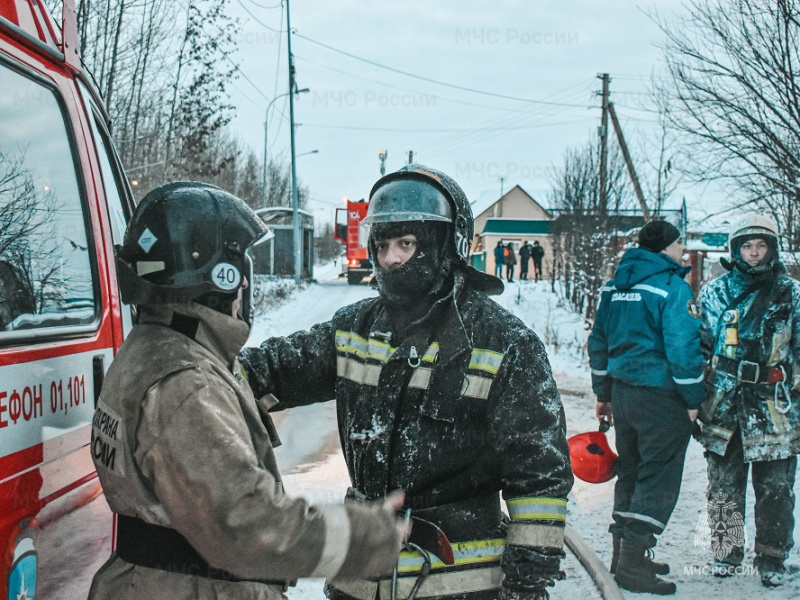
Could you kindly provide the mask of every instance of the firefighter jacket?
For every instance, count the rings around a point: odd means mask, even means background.
[[[107,373],[93,422],[92,452],[108,505],[123,521],[135,517],[148,528],[180,533],[213,570],[200,576],[180,565],[143,566],[129,563],[115,553],[94,577],[90,599],[277,599],[284,598],[280,582],[306,576],[377,576],[392,571],[396,555],[396,517],[383,508],[365,506],[314,506],[284,494],[267,427],[262,419],[267,407],[256,402],[234,359],[250,334],[247,324],[197,304],[169,304],[158,307],[141,307],[140,318]]]
[[[735,267],[732,271],[706,284],[699,294],[705,346],[713,367],[708,376],[710,395],[702,406],[699,417],[704,426],[701,439],[708,450],[724,456],[727,444],[738,427],[741,432],[744,455],[746,462],[782,459],[800,453],[800,395],[791,389],[800,353],[800,283],[780,272],[758,282]]]
[[[633,247],[625,252],[613,279],[602,288],[600,303],[588,344],[593,389],[600,402],[611,402],[611,381],[618,380],[629,385],[677,392],[688,409],[697,409],[704,398],[703,375],[703,358],[700,346],[700,319],[691,288],[683,279],[689,269],[681,266],[667,255]]]
[[[247,348],[239,355],[256,396],[274,393],[281,409],[336,398],[340,439],[355,495],[375,500],[398,488],[406,490],[406,506],[443,528],[455,551],[456,567],[448,567],[434,557],[433,570],[420,590],[420,597],[446,597],[460,592],[510,587],[539,589],[558,575],[566,513],[566,499],[573,481],[566,441],[564,413],[542,342],[522,322],[470,285],[458,273],[451,293],[436,303],[420,327],[415,327],[402,341],[394,338],[388,308],[380,298],[367,299],[339,310],[330,321],[284,338],[270,338],[259,348]],[[401,576],[419,574],[423,559],[417,552],[402,552],[398,566],[401,597],[411,584]],[[332,584],[352,598],[373,598],[377,584],[337,579]],[[510,517],[507,534],[500,511],[499,490],[504,497]],[[388,597],[388,581],[382,581],[381,597]]]

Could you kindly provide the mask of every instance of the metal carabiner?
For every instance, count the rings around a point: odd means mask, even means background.
[[[432,563],[429,552],[422,548],[418,545],[410,542],[405,542],[403,546],[404,550],[416,551],[422,556],[424,561],[419,574],[411,590],[405,600],[415,600],[418,592],[424,581],[430,573]],[[398,600],[397,595],[397,567],[395,567],[392,577],[391,588],[391,600]]]
[[[782,364],[779,367],[782,373],[782,381],[775,385],[774,396],[774,405],[777,412],[781,414],[785,414],[792,408],[791,390],[786,386],[787,374]],[[785,408],[780,405],[779,398],[779,392],[778,394],[779,386],[786,400]]]
[[[417,350],[415,346],[411,346],[409,353],[408,364],[413,368],[419,367],[421,363],[421,359],[418,355]]]

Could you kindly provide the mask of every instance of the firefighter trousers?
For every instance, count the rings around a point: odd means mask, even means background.
[[[619,456],[612,517],[613,521],[609,528],[610,533],[649,548],[656,545],[655,536],[663,532],[676,504],[679,494],[686,451],[691,434],[692,426],[687,410],[677,392],[628,385],[614,380],[612,390],[612,404],[617,452]]]
[[[736,429],[723,456],[710,452],[706,452],[708,479],[707,499],[709,525],[711,533],[710,548],[716,560],[735,565],[741,564],[744,554],[744,517],[746,509],[746,491],[749,474],[752,468],[752,481],[755,494],[755,553],[784,561],[793,545],[794,513],[795,499],[794,488],[797,457],[748,463],[744,459],[740,430]]]

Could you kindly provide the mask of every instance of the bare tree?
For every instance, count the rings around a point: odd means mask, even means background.
[[[687,173],[699,181],[720,180],[737,196],[732,208],[754,202],[783,223],[791,248],[800,246],[800,222],[798,212],[800,182],[800,0],[689,0],[686,14],[673,22],[658,21],[666,36],[663,50],[669,80],[662,90],[670,95],[670,122],[683,134]]]
[[[557,214],[553,227],[554,257],[554,280],[559,279],[563,285],[561,292],[571,303],[576,310],[591,320],[594,315],[600,287],[608,276],[616,254],[611,235],[623,222],[620,211],[631,208],[635,205],[625,165],[618,146],[612,145],[608,165],[606,207],[601,207],[599,171],[599,145],[595,140],[583,147],[568,149],[565,154],[563,167],[556,170],[551,197],[551,205]]]

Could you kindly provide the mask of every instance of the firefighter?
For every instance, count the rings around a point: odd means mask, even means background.
[[[679,495],[685,455],[698,408],[704,397],[699,315],[690,286],[683,279],[688,272],[680,263],[684,249],[679,230],[665,221],[651,221],[639,231],[638,246],[625,252],[612,280],[602,288],[601,300],[588,343],[593,388],[598,400],[596,410],[598,418],[609,417],[616,429],[616,445],[619,456],[611,527],[613,550],[611,569],[619,586],[631,591],[666,595],[675,593],[676,585],[657,576],[669,573],[669,564],[652,562],[651,551],[671,516]]]
[[[708,378],[711,393],[701,409],[699,418],[703,425],[701,439],[707,451],[708,483],[708,522],[714,574],[723,577],[734,574],[743,560],[745,499],[748,476],[751,472],[755,498],[755,555],[753,563],[767,588],[782,585],[785,571],[784,562],[793,544],[796,456],[800,450],[800,403],[797,362],[800,357],[800,283],[786,275],[778,254],[778,230],[770,218],[752,213],[736,220],[731,228],[729,242],[731,261],[721,261],[729,272],[705,285],[700,292],[704,347],[712,366]]]
[[[410,544],[400,556],[396,579],[371,582],[356,578],[333,578],[325,587],[329,599],[406,598],[492,600],[502,599],[537,600],[549,598],[546,588],[560,578],[567,496],[573,482],[566,440],[564,413],[542,342],[525,324],[487,297],[502,292],[502,281],[469,267],[468,256],[473,230],[473,216],[464,192],[450,176],[420,165],[410,165],[377,181],[372,190],[366,221],[370,226],[369,249],[380,295],[340,309],[331,320],[285,338],[270,338],[258,348],[246,348],[240,356],[257,397],[274,392],[280,409],[336,398],[340,438],[352,485],[350,498],[377,501],[398,485],[407,491],[405,508],[411,508],[412,530]],[[444,563],[445,543],[423,539],[428,523],[439,528],[450,542],[456,567]],[[510,521],[502,515],[500,491],[507,505]]]
[[[117,255],[122,299],[138,307],[138,320],[107,373],[93,421],[91,448],[106,500],[117,517],[117,550],[93,578],[90,599],[282,599],[287,581],[306,576],[378,576],[391,572],[401,540],[394,509],[403,501],[395,497],[383,505],[316,506],[285,496],[272,449],[277,437],[263,400],[256,402],[234,359],[249,335],[248,248],[270,232],[242,201],[213,186],[181,181],[154,189],[138,205]]]

